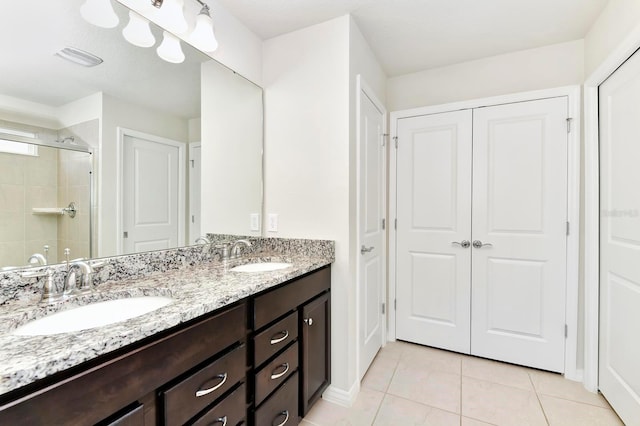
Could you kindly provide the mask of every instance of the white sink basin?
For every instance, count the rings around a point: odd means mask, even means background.
[[[133,318],[150,312],[172,303],[173,299],[167,297],[144,296],[127,298],[99,302],[55,313],[28,323],[14,330],[12,334],[25,336],[50,335],[83,330],[107,325]]]
[[[251,263],[238,266],[231,269],[231,271],[252,273],[274,271],[283,269],[288,268],[293,265],[289,263],[267,262],[259,262],[257,263]]]

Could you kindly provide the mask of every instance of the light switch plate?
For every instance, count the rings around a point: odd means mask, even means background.
[[[278,214],[275,214],[271,213],[273,214],[268,214],[267,223],[267,231],[270,232],[277,232],[278,230]]]
[[[250,214],[250,230],[253,231],[260,231],[260,214],[258,213],[252,213],[254,214]]]

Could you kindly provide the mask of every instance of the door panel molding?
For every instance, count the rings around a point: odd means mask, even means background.
[[[579,284],[579,239],[580,219],[580,164],[581,90],[580,86],[566,86],[550,89],[531,91],[431,106],[390,112],[390,133],[392,138],[397,137],[399,120],[412,117],[468,109],[564,96],[568,97],[568,116],[572,118],[568,142],[568,178],[567,219],[570,224],[570,233],[567,239],[567,267],[566,322],[568,335],[565,344],[565,377],[574,380],[582,380],[582,370],[578,371],[577,360]],[[397,217],[397,152],[391,144],[390,154],[389,185],[389,223],[392,224]],[[396,230],[390,225],[389,250],[389,299],[391,308],[396,297],[397,275],[397,251]],[[395,340],[397,322],[393,311],[389,317],[389,341]]]

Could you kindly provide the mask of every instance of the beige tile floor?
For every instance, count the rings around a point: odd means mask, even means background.
[[[305,426],[351,425],[355,426],[378,425],[408,426],[412,425],[461,426],[506,425],[510,426],[539,425],[589,426],[594,425],[623,425],[601,394],[588,393],[580,383],[567,380],[560,375],[402,342],[393,342],[381,349],[363,380],[361,390],[353,407],[345,408],[322,400],[318,401],[301,423]]]

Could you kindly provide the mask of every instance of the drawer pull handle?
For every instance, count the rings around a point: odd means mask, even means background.
[[[285,416],[285,420],[280,423],[274,426],[282,426],[286,424],[289,419],[289,414],[288,410],[286,410],[281,412],[280,412],[276,418],[276,419],[281,416]],[[273,426],[273,423],[272,424]]]
[[[227,424],[228,419],[227,416],[226,416],[215,419],[210,425],[211,426],[215,425],[221,422],[222,426],[226,426]]]
[[[289,337],[289,333],[288,330],[284,330],[276,334],[282,334],[283,336],[278,338],[272,337],[270,341],[270,344],[273,345],[277,344],[285,340]]]
[[[216,378],[222,379],[221,382],[214,386],[208,389],[202,390],[198,390],[195,394],[196,397],[201,397],[207,395],[223,386],[227,379],[227,373],[223,373],[225,374],[217,375]]]
[[[270,378],[273,380],[278,379],[282,377],[288,372],[290,367],[289,364],[290,363],[284,363],[282,364],[275,369],[277,369],[281,367],[284,367],[284,370],[282,372],[278,373],[273,372]]]
[[[302,321],[309,326],[312,326],[313,324],[313,318],[306,318]]]

